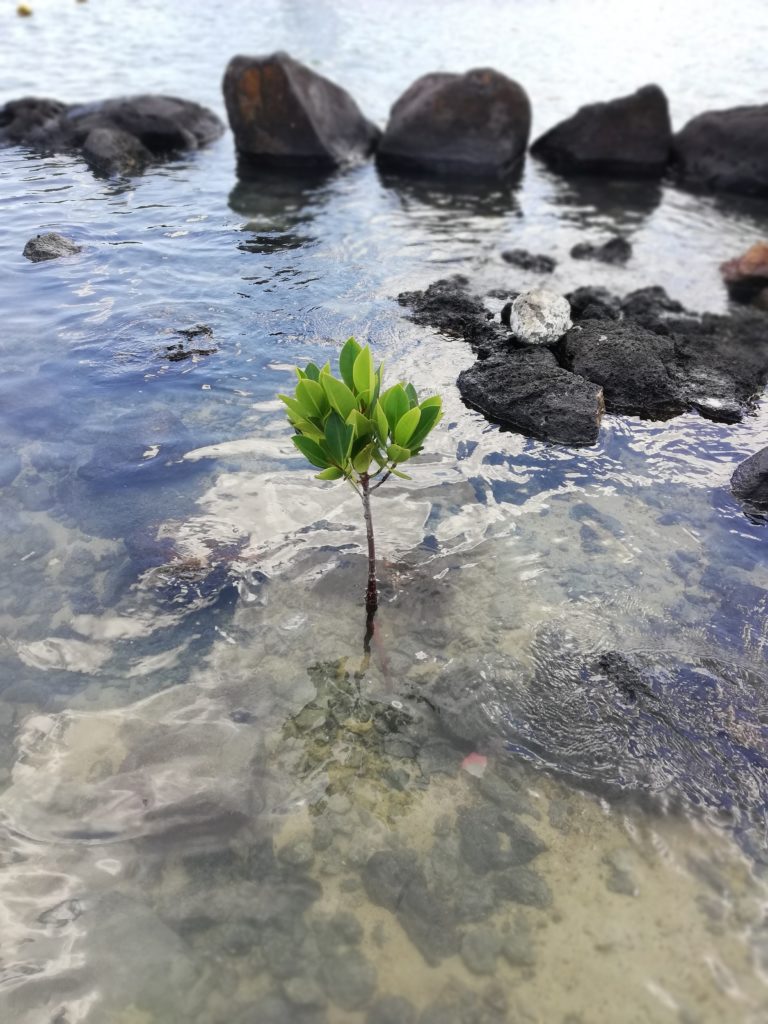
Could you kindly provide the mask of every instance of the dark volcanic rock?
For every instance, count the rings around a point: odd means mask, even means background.
[[[32,262],[40,262],[76,254],[82,252],[82,247],[58,233],[52,232],[35,236],[26,243],[22,254]]]
[[[638,415],[654,419],[665,419],[685,411],[687,404],[682,398],[676,381],[668,367],[674,363],[675,351],[674,344],[669,338],[656,335],[629,321],[617,322],[583,320],[566,335],[563,345],[565,364],[577,374],[602,386],[608,411]]]
[[[459,375],[458,387],[464,401],[478,409],[491,420],[529,435],[553,442],[586,446],[596,442],[604,406],[602,388],[584,378],[561,368],[551,352],[542,348],[528,350],[516,351],[479,361]]]
[[[768,196],[768,148],[765,141],[768,134],[768,104],[759,106],[746,106],[702,113],[687,123],[674,137],[672,145],[672,158],[673,168],[682,184],[719,191]]]
[[[661,176],[668,161],[672,137],[667,98],[657,85],[647,85],[630,95],[607,102],[583,106],[570,118],[556,125],[533,143],[531,153],[562,173],[580,173],[635,177]]]
[[[457,275],[449,279],[441,279],[433,283],[424,291],[403,292],[398,295],[399,304],[410,308],[409,318],[415,323],[425,326],[430,326],[451,337],[464,338],[481,357],[502,347],[505,336],[492,321],[492,317],[480,298],[467,293],[467,278]]]
[[[378,158],[383,166],[441,175],[501,175],[515,170],[524,158],[531,125],[531,106],[525,90],[517,83],[493,69],[479,68],[462,74],[432,73],[417,79],[393,105],[387,126],[379,147]]]
[[[257,164],[313,166],[332,168],[366,158],[375,147],[380,133],[363,115],[352,97],[342,88],[283,52],[259,57],[237,56],[228,63],[223,82],[224,98],[238,153],[246,162]]]
[[[606,288],[598,286],[582,286],[565,295],[571,306],[571,316],[573,321],[577,322],[583,319],[600,319],[615,320],[619,318],[621,311],[621,304],[619,299],[611,294]]]
[[[0,142],[24,145],[42,152],[80,152],[95,169],[107,173],[134,173],[153,160],[205,145],[222,135],[224,126],[214,113],[198,104],[173,97],[153,95],[111,99],[84,105],[64,105],[49,99],[27,98],[9,103],[0,109]]]
[[[731,488],[734,495],[738,498],[752,505],[768,511],[768,446],[747,459],[738,466],[731,477]]]
[[[632,254],[632,245],[625,239],[617,235],[601,245],[586,242],[575,245],[571,250],[570,255],[575,259],[592,259],[609,264],[620,265],[626,263]]]
[[[504,250],[500,255],[504,261],[521,269],[537,273],[550,273],[556,268],[556,262],[554,258],[543,254],[534,254],[522,249]]]

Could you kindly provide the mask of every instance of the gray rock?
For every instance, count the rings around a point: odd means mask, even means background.
[[[672,137],[667,98],[657,85],[646,85],[632,94],[606,102],[583,106],[571,117],[553,127],[532,144],[531,153],[559,172],[566,174],[600,174],[616,177],[658,177],[663,173],[668,162]]]
[[[518,917],[511,933],[503,937],[501,949],[502,954],[511,966],[532,967],[537,962],[530,929],[522,917]]]
[[[639,888],[633,876],[634,861],[630,854],[626,851],[619,850],[606,854],[602,860],[609,870],[606,879],[606,887],[611,891],[618,894],[629,896],[638,896]]]
[[[499,936],[492,928],[480,927],[468,931],[463,937],[461,945],[461,957],[466,967],[474,974],[483,975],[493,974],[496,968],[496,961],[501,948],[501,942]]]
[[[571,250],[571,256],[575,259],[593,259],[607,264],[624,265],[632,255],[632,246],[627,240],[619,236],[615,236],[601,245],[597,245],[588,242],[576,244]]]
[[[731,478],[731,490],[735,497],[751,505],[768,510],[768,446],[748,458],[737,467]]]
[[[366,1018],[366,1024],[413,1024],[416,1018],[416,1012],[413,1006],[406,998],[398,996],[386,996],[377,1000],[370,1009]]]
[[[321,987],[314,979],[303,976],[287,979],[283,985],[283,991],[287,1000],[296,1006],[314,1008],[324,1008],[327,1004],[327,998]]]
[[[323,961],[320,973],[321,980],[327,994],[331,1000],[344,1010],[351,1011],[364,1009],[373,997],[376,988],[377,978],[376,969],[357,949],[334,953]]]
[[[546,850],[546,846],[531,828],[519,820],[515,815],[493,807],[464,807],[457,814],[457,823],[460,839],[460,851],[465,862],[477,873],[485,873],[489,871],[526,864]]]
[[[82,251],[82,247],[75,242],[56,232],[51,232],[39,235],[27,241],[23,251],[23,256],[32,262],[40,262],[59,258],[74,255]]]
[[[572,326],[569,302],[562,296],[546,289],[535,289],[521,294],[513,301],[510,312],[509,327],[518,340],[526,344],[537,345],[550,345],[558,341]]]
[[[224,76],[223,91],[229,120],[238,153],[245,162],[255,164],[309,166],[333,168],[366,158],[375,146],[380,133],[363,115],[352,97],[342,88],[283,52],[259,57],[237,56],[230,61]]]
[[[504,261],[523,270],[539,273],[550,273],[556,268],[556,263],[555,259],[549,256],[541,254],[533,254],[523,249],[514,249],[502,251],[501,256]]]
[[[510,868],[494,876],[493,881],[494,889],[498,898],[523,905],[543,909],[552,905],[552,893],[546,881],[532,869],[524,866]]]
[[[339,946],[346,946],[357,945],[362,941],[363,935],[362,925],[352,913],[345,911],[340,911],[334,914],[318,917],[313,923],[313,929],[321,948],[335,948]]]
[[[768,130],[768,104],[755,106],[746,106],[702,113],[691,120],[673,137],[672,158],[673,169],[683,184],[718,191],[763,196],[768,195],[768,147],[764,144]]]
[[[459,375],[458,386],[464,402],[480,410],[490,420],[532,436],[553,442],[576,445],[590,445],[596,443],[604,409],[603,392],[601,386],[559,366],[555,357],[548,349],[538,347],[480,360]]]
[[[10,102],[0,109],[0,142],[22,144],[42,152],[81,152],[100,171],[108,173],[132,173],[141,169],[149,160],[155,161],[180,152],[196,149],[213,141],[222,134],[224,126],[213,112],[195,103],[174,97],[144,94],[136,96],[111,99],[93,103],[64,105],[48,99],[30,98]]]
[[[119,128],[105,127],[98,127],[91,130],[84,141],[82,151],[84,158],[91,168],[109,176],[120,174],[132,174],[140,171],[151,162],[152,154],[140,141],[137,137]]]
[[[383,166],[438,175],[501,175],[515,170],[524,158],[530,130],[531,108],[527,94],[519,84],[491,68],[479,68],[462,74],[432,73],[418,78],[393,105],[385,132],[379,145],[378,160]]]
[[[278,857],[283,863],[298,869],[305,869],[311,866],[314,859],[314,851],[312,841],[308,838],[302,838],[300,837],[288,843],[279,850]]]

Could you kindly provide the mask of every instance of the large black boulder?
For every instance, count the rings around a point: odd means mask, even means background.
[[[763,510],[768,511],[768,445],[738,465],[731,478],[731,490],[737,498]]]
[[[363,115],[353,98],[342,88],[283,52],[278,52],[265,56],[236,56],[228,63],[223,82],[224,99],[238,154],[246,164],[277,165],[332,168],[364,159],[374,150],[380,133]]]
[[[388,123],[378,149],[378,160],[382,166],[437,175],[499,176],[514,171],[523,160],[530,132],[531,106],[525,90],[516,82],[491,68],[478,68],[462,74],[432,73],[418,78],[392,106]]]
[[[693,118],[674,136],[672,147],[672,166],[681,184],[718,191],[764,196],[768,195],[768,104],[705,112]]]
[[[54,100],[30,97],[8,103],[0,109],[0,143],[23,145],[41,152],[79,152],[94,169],[109,174],[130,174],[141,170],[151,162],[204,146],[219,137],[225,128],[214,112],[196,103],[172,97],[156,95],[140,95],[85,104],[64,105]]]
[[[556,171],[567,174],[599,174],[618,177],[657,177],[663,174],[669,158],[672,133],[667,98],[659,85],[646,85],[632,94],[609,101],[585,105],[569,118],[559,123],[537,139],[531,147],[531,153],[544,161]]]
[[[546,441],[575,445],[591,445],[597,441],[604,405],[601,387],[558,366],[555,356],[548,349],[538,347],[533,349],[517,350],[480,360],[459,375],[458,387],[464,401],[481,412],[490,420]]]

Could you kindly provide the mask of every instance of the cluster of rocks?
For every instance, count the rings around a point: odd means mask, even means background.
[[[518,170],[524,158],[531,128],[531,103],[523,87],[492,68],[473,69],[463,74],[431,73],[418,78],[394,103],[383,134],[366,119],[348,92],[280,51],[265,57],[234,57],[224,76],[224,94],[238,152],[249,162],[338,166],[365,158],[375,151],[382,168],[441,175],[504,175]],[[768,124],[768,105],[707,112],[691,120],[675,135],[672,129],[667,98],[660,86],[648,84],[630,95],[585,106],[535,140],[530,151],[559,173],[658,178],[670,170],[681,183],[726,191],[768,195],[768,159],[760,142]]]
[[[189,150],[195,150],[217,139],[224,132],[224,124],[211,110],[192,102],[174,97],[155,95],[141,95],[86,104],[66,104],[52,99],[28,97],[9,102],[0,108],[0,144],[22,145],[41,153],[74,153],[80,155],[94,171],[108,175],[138,173],[153,163]]]
[[[333,168],[360,161],[375,152],[381,168],[437,175],[504,176],[519,170],[528,147],[532,116],[530,98],[520,84],[491,68],[476,68],[461,74],[441,72],[422,75],[394,102],[383,133],[365,117],[352,97],[340,86],[281,51],[263,57],[236,56],[230,61],[223,79],[224,98],[241,165]],[[684,185],[749,194],[768,195],[768,158],[761,140],[768,129],[768,104],[702,113],[673,135],[666,95],[658,85],[646,85],[630,95],[581,107],[574,115],[554,126],[534,142],[530,152],[560,173],[658,178],[669,171]],[[154,160],[204,145],[220,135],[224,127],[214,113],[197,104],[172,97],[147,95],[80,105],[27,96],[0,107],[0,142],[23,145],[45,152],[78,152],[98,173],[137,173]]]
[[[639,289],[621,299],[598,287],[580,287],[565,298],[543,288],[517,296],[496,321],[479,297],[469,293],[467,280],[461,276],[433,283],[424,291],[402,293],[397,300],[410,309],[410,319],[471,343],[479,360],[459,375],[458,386],[464,400],[501,425],[544,440],[575,445],[593,444],[597,440],[603,411],[663,420],[692,410],[719,422],[738,422],[749,409],[768,379],[768,324],[763,313],[743,309],[726,316],[691,314],[659,287]]]

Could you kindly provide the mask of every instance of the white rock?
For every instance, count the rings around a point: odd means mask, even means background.
[[[572,325],[569,302],[562,296],[550,290],[539,288],[521,294],[513,301],[510,316],[510,329],[518,340],[527,344],[548,345],[557,341]]]

